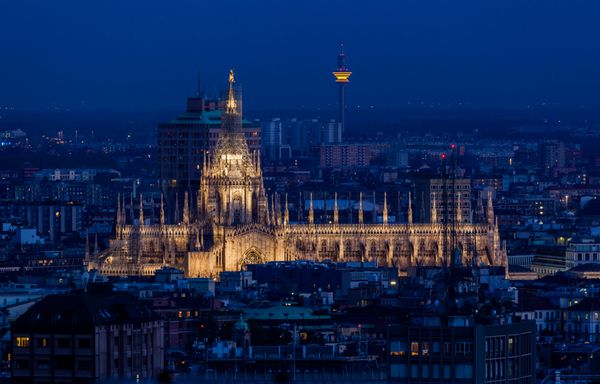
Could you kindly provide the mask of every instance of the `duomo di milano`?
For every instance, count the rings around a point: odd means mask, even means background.
[[[228,96],[222,115],[222,127],[214,152],[205,157],[195,212],[193,220],[187,193],[184,202],[182,222],[175,224],[165,224],[164,208],[161,200],[160,222],[156,224],[145,224],[140,198],[139,219],[136,223],[127,223],[124,200],[118,203],[115,235],[106,251],[91,256],[86,252],[87,269],[95,269],[108,276],[153,275],[155,270],[167,266],[183,269],[187,277],[217,277],[219,272],[240,270],[247,264],[275,261],[303,260],[368,261],[383,265],[396,267],[401,271],[411,266],[438,266],[447,263],[448,258],[444,256],[449,230],[437,215],[435,193],[433,197],[430,223],[413,223],[411,202],[409,198],[406,223],[389,223],[387,202],[384,198],[381,223],[364,223],[361,197],[358,210],[358,224],[340,224],[336,197],[331,223],[315,223],[311,196],[306,223],[290,223],[287,198],[268,197],[263,184],[259,153],[250,153],[242,128],[241,98],[236,96],[233,85],[235,76],[230,71]],[[468,223],[461,219],[461,210],[456,210],[451,237],[462,252],[462,263],[466,265],[478,264],[507,266],[506,248],[500,242],[491,199],[489,197],[485,218],[476,223]]]

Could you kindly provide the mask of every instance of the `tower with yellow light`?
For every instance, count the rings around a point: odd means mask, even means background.
[[[338,56],[337,70],[332,72],[335,78],[335,82],[338,84],[339,90],[339,98],[338,103],[339,113],[339,121],[341,125],[341,130],[343,134],[345,127],[345,87],[348,82],[349,84],[349,78],[352,73],[348,68],[345,62],[345,55],[342,44],[340,48],[340,52]]]

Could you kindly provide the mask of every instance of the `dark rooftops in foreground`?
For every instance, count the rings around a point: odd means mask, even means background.
[[[13,382],[24,384],[43,382],[64,382],[81,383],[96,382],[115,378],[130,379],[137,378],[148,379],[156,377],[164,367],[164,338],[163,323],[147,304],[126,293],[112,292],[112,286],[90,284],[88,291],[47,296],[35,304],[13,323],[11,329],[13,362],[11,366]]]
[[[101,292],[83,292],[63,295],[49,295],[33,306],[14,323],[13,327],[15,331],[24,332],[29,331],[33,328],[36,332],[49,331],[56,331],[60,329],[71,330],[92,330],[96,325],[109,324],[138,323],[159,319],[146,303],[139,301],[129,294],[116,292],[109,295]]]

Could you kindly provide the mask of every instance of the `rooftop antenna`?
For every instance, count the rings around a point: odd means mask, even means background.
[[[335,81],[338,85],[338,123],[341,124],[341,128],[342,134],[345,130],[345,96],[344,91],[345,87],[349,82],[349,78],[352,73],[347,66],[345,60],[346,56],[344,52],[344,47],[343,42],[340,46],[340,50],[337,59],[337,63],[336,70],[331,73],[335,76]]]

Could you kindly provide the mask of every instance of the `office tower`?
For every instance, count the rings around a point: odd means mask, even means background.
[[[171,121],[159,124],[158,129],[158,159],[162,192],[166,194],[166,201],[167,207],[174,207],[174,192],[178,192],[181,198],[185,190],[191,194],[198,189],[199,183],[202,172],[203,158],[213,152],[218,139],[222,124],[221,120],[224,101],[217,99],[208,99],[199,92],[198,96],[188,98],[186,111]],[[259,125],[246,120],[243,120],[241,129],[246,137],[249,149],[253,151],[260,149],[261,130]]]

